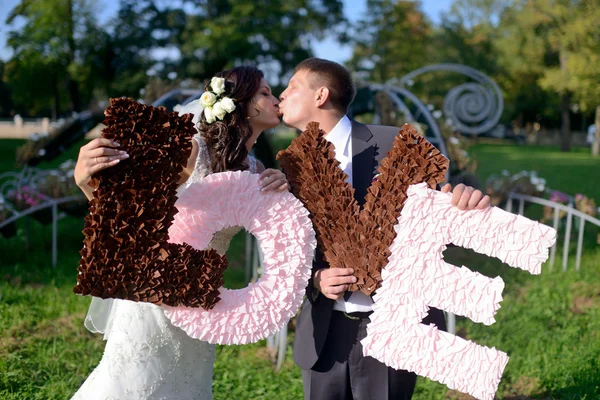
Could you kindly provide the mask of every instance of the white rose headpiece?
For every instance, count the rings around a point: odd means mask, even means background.
[[[207,123],[210,124],[214,122],[218,119],[222,121],[226,114],[233,112],[236,106],[233,100],[228,97],[221,97],[225,90],[225,78],[213,77],[210,84],[211,91],[205,91],[200,98],[200,103],[204,109],[203,111]]]

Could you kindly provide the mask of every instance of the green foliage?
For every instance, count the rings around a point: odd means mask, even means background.
[[[287,73],[300,61],[312,54],[310,47],[311,40],[321,38],[326,34],[335,34],[334,28],[344,21],[341,0],[322,0],[318,1],[298,0],[262,0],[251,2],[240,0],[221,0],[208,2],[192,2],[195,6],[194,10],[188,17],[185,27],[177,43],[182,57],[172,67],[181,77],[203,80],[211,77],[215,72],[244,63],[261,64],[273,69],[274,75],[278,78]]]
[[[3,73],[3,79],[11,90],[16,111],[24,115],[51,114],[54,119],[68,111],[78,111],[89,103],[120,96],[138,97],[151,78],[164,82],[166,87],[177,85],[186,80],[202,81],[220,70],[247,63],[258,64],[267,70],[269,79],[275,84],[299,62],[312,54],[310,46],[312,40],[339,34],[336,30],[344,21],[341,0],[247,1],[222,0],[209,2],[184,1],[175,6],[156,0],[121,0],[117,15],[101,27],[97,24],[95,9],[101,4],[95,0],[22,0],[12,11],[6,22],[15,26],[9,33],[8,45],[14,52]],[[0,104],[0,113],[4,112],[5,104]]]
[[[555,121],[561,120],[562,150],[568,150],[570,146],[569,132],[571,108],[575,104],[579,110],[589,113],[600,101],[600,92],[596,88],[596,83],[600,77],[594,65],[600,58],[600,47],[598,43],[600,28],[597,22],[600,15],[600,6],[597,1],[545,0],[535,0],[526,2],[516,1],[514,5],[506,10],[499,26],[500,34],[496,43],[500,55],[499,62],[506,71],[506,76],[500,81],[507,93],[507,99],[509,104],[514,100],[513,113],[526,121],[537,121],[547,126]]]
[[[158,32],[162,29],[166,29],[167,35],[178,35],[178,29],[173,30],[163,22],[172,10],[159,10],[154,0],[122,0],[117,15],[110,21],[103,35],[102,45],[99,52],[92,60],[102,79],[103,85],[99,89],[104,96],[111,97],[126,96],[136,98],[140,95],[140,91],[148,82],[147,72],[155,66],[156,62],[153,58],[152,52],[166,44],[164,39],[159,39]]]
[[[23,1],[14,8],[7,18],[7,24],[18,22],[22,25],[20,29],[9,31],[7,44],[13,51],[13,56],[7,64],[4,78],[11,87],[16,108],[21,112],[36,114],[47,113],[51,108],[54,119],[66,110],[79,111],[83,103],[90,99],[94,78],[84,62],[87,51],[94,51],[88,44],[93,43],[91,37],[96,37],[99,29],[96,24],[94,4],[87,0],[37,0],[35,1]]]
[[[600,60],[600,26],[597,22],[600,16],[600,4],[596,1],[546,0],[526,1],[516,0],[454,0],[449,12],[442,15],[440,26],[433,26],[423,15],[420,2],[396,2],[385,0],[373,0],[366,3],[370,13],[354,26],[353,42],[354,46],[353,57],[347,64],[363,79],[381,82],[400,77],[414,69],[433,63],[459,63],[480,70],[493,78],[503,90],[505,106],[503,121],[520,126],[535,122],[547,127],[557,127],[562,120],[563,148],[568,149],[571,108],[575,105],[588,116],[600,100],[600,92],[597,88],[600,75],[596,66]],[[450,88],[464,82],[465,78],[457,74],[431,73],[421,77],[410,89],[426,102],[439,103]]]
[[[51,111],[53,116],[58,116],[60,112],[68,107],[67,99],[61,95],[65,90],[65,71],[58,63],[44,58],[38,51],[26,51],[17,55],[7,62],[4,72],[4,79],[11,92],[12,98],[16,112],[25,115],[49,115]],[[44,75],[46,79],[39,78]]]
[[[571,1],[556,2],[547,0],[538,0],[527,4],[526,9],[531,11],[525,15],[535,15],[531,22],[535,30],[547,32],[546,46],[559,56],[559,65],[552,65],[545,69],[540,83],[543,87],[558,93],[572,93],[574,101],[578,103],[584,111],[590,110],[600,104],[600,91],[597,87],[600,77],[600,72],[597,67],[600,57],[600,5],[597,1],[591,0],[575,2]]]
[[[368,14],[358,22],[355,28],[353,57],[348,64],[357,72],[362,72],[361,77],[373,81],[384,82],[394,78],[398,78],[411,71],[426,64],[428,59],[427,52],[431,38],[432,28],[431,23],[423,13],[420,1],[412,2],[384,0],[367,0]]]
[[[535,121],[546,127],[556,127],[563,120],[564,141],[567,148],[570,108],[576,105],[587,117],[600,102],[598,63],[600,59],[600,5],[594,0],[577,1],[567,0],[454,0],[450,11],[443,16],[438,27],[425,17],[420,1],[367,0],[368,13],[352,27],[344,20],[342,0],[247,1],[237,0],[198,1],[187,0],[173,4],[154,0],[120,0],[118,14],[101,26],[95,20],[98,0],[21,0],[8,17],[8,45],[13,51],[13,57],[0,67],[3,82],[0,86],[0,115],[8,115],[12,110],[23,115],[50,115],[56,117],[86,107],[91,102],[106,101],[107,97],[125,96],[137,98],[143,94],[147,102],[170,88],[185,85],[199,86],[216,72],[239,64],[255,64],[264,69],[274,87],[282,86],[296,62],[312,55],[311,42],[329,36],[354,45],[353,55],[347,64],[362,79],[382,82],[402,75],[426,64],[447,62],[464,64],[484,72],[496,80],[504,92],[505,111],[502,121],[522,126]],[[426,102],[439,103],[449,88],[465,81],[464,77],[445,73],[425,75],[410,89]]]
[[[11,117],[11,113],[14,109],[12,94],[7,84],[1,79],[4,74],[6,64],[0,59],[0,118],[4,118]]]
[[[497,23],[502,13],[511,0],[455,0],[452,4],[450,11],[442,16],[441,24],[434,34],[435,50],[431,56],[435,62],[448,62],[462,64],[472,67],[492,76],[497,76],[500,71],[497,61],[498,56],[494,41],[497,39]]]

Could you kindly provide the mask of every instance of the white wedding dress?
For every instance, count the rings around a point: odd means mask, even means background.
[[[213,364],[215,360],[215,345],[191,338],[182,330],[173,326],[165,316],[162,307],[152,304],[121,300],[103,300],[94,298],[85,324],[94,332],[93,307],[110,307],[103,331],[107,341],[102,359],[97,367],[74,395],[73,400],[212,400]],[[199,150],[195,168],[187,182],[178,189],[178,193],[182,193],[189,185],[202,179],[211,172],[208,150],[204,141],[198,133],[194,138],[198,144]],[[226,252],[233,237],[241,228],[231,227],[216,233],[209,245],[221,254]],[[249,170],[257,173],[256,160],[249,156]]]

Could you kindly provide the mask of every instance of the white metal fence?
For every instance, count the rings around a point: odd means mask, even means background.
[[[262,267],[263,257],[262,252],[255,237],[248,233],[246,233],[245,256],[245,268],[246,282],[256,282],[263,272]],[[267,346],[271,359],[275,366],[275,371],[279,371],[285,359],[287,344],[287,340],[288,330],[286,324],[279,332],[272,336],[267,338]]]
[[[578,237],[576,251],[576,262],[575,264],[576,270],[580,270],[581,256],[583,249],[583,243],[585,227],[586,222],[593,224],[600,227],[600,220],[582,212],[574,208],[572,202],[567,205],[550,201],[545,199],[514,193],[510,193],[506,205],[506,210],[512,213],[513,202],[518,201],[518,215],[524,215],[525,203],[527,202],[544,206],[549,207],[553,209],[553,228],[558,232],[560,217],[560,211],[566,212],[566,225],[563,243],[562,266],[562,270],[566,272],[568,262],[573,218],[579,218],[578,231]],[[559,239],[550,250],[549,268],[552,270],[554,266]]]
[[[84,195],[79,195],[69,196],[57,199],[51,198],[40,193],[35,194],[41,199],[40,203],[24,210],[19,210],[14,207],[9,202],[5,202],[4,206],[9,212],[11,216],[0,222],[0,229],[8,226],[23,218],[28,217],[40,211],[47,209],[51,209],[52,215],[52,267],[56,268],[58,253],[58,221],[65,215],[59,211],[58,205],[84,200]],[[7,198],[6,194],[12,191],[20,192],[24,186],[35,187],[37,182],[49,172],[33,168],[26,168],[19,172],[9,172],[0,174],[0,195]],[[26,230],[27,242],[29,242],[29,231]]]
[[[583,246],[585,227],[586,222],[590,223],[596,226],[600,227],[600,220],[582,212],[574,208],[571,201],[567,205],[532,196],[515,193],[510,193],[506,203],[506,211],[513,213],[513,207],[514,203],[518,204],[517,214],[524,215],[526,202],[543,206],[550,207],[553,211],[553,228],[559,233],[560,212],[565,212],[566,224],[563,242],[562,257],[562,272],[566,271],[568,263],[571,237],[574,218],[579,218],[579,222],[578,226],[575,268],[579,271],[581,263],[581,257],[583,250]],[[559,242],[558,237],[555,243],[550,250],[549,269],[553,270],[556,258],[557,249]],[[456,327],[455,314],[447,313],[448,331],[455,335]]]

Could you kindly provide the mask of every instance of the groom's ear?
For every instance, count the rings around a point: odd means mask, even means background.
[[[321,107],[322,106],[326,103],[330,96],[330,89],[324,86],[322,86],[316,90],[315,95],[315,100],[317,107]]]

